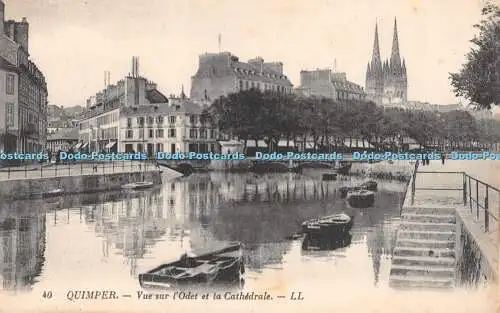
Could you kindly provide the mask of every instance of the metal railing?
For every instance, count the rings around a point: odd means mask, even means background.
[[[20,166],[0,168],[0,181],[14,179],[32,179],[56,177],[69,176],[94,175],[134,172],[145,172],[155,170],[159,168],[157,162],[153,160],[115,160],[113,161],[87,161],[70,162],[55,164],[27,164]]]
[[[462,176],[462,186],[458,188],[416,188],[416,181],[418,165],[418,161],[413,175],[411,201],[414,206],[415,194],[416,190],[454,191],[462,191],[462,201],[464,206],[469,205],[471,213],[474,213],[474,206],[475,208],[475,221],[481,221],[481,215],[480,211],[482,210],[484,221],[484,232],[490,232],[492,222],[489,218],[493,218],[494,223],[498,223],[498,216],[492,213],[492,205],[490,205],[491,196],[492,192],[495,192],[497,196],[497,201],[496,205],[498,209],[498,213],[500,213],[500,190],[482,181],[471,176],[464,172],[457,172],[423,171],[418,172],[418,174],[442,174]],[[473,193],[473,186],[475,186],[475,193]]]

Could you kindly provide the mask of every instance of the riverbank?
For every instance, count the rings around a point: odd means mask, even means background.
[[[415,163],[410,161],[382,161],[377,163],[359,162],[353,162],[349,175],[360,176],[364,176],[374,178],[391,180],[406,181],[410,178],[413,173]]]
[[[16,179],[0,181],[0,201],[4,201],[21,199],[42,198],[42,195],[57,189],[61,189],[63,195],[120,190],[124,184],[133,183],[143,181],[151,181],[155,185],[162,185],[162,179],[169,179],[182,176],[182,174],[170,169],[165,169],[161,171],[156,169],[140,172],[104,173],[94,174],[66,176],[23,179]]]

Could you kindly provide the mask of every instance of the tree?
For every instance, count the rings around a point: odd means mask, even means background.
[[[454,88],[455,96],[467,98],[477,108],[483,108],[490,109],[492,104],[496,105],[500,104],[500,62],[499,58],[500,52],[500,8],[492,4],[487,4],[482,12],[484,19],[479,24],[474,26],[480,32],[470,41],[475,45],[467,55],[467,61],[462,67],[459,72],[450,74],[451,83]]]

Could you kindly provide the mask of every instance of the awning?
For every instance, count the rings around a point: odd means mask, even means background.
[[[74,149],[79,149],[82,145],[84,143],[77,143],[79,144],[75,145]]]
[[[80,148],[82,149],[86,148],[88,145],[88,143],[84,143],[82,147]]]
[[[112,141],[110,142],[107,144],[106,144],[105,148],[108,149],[109,149],[115,145],[117,143],[113,141]]]
[[[278,147],[287,147],[287,140],[279,140],[278,145]],[[289,142],[288,140],[288,147],[293,147],[295,146],[294,141],[290,140]]]

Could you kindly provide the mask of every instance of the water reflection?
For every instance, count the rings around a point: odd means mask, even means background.
[[[310,262],[323,262],[333,256],[361,260],[363,268],[370,268],[369,280],[376,285],[387,280],[389,268],[387,258],[391,255],[395,242],[395,227],[393,221],[397,220],[405,186],[398,183],[380,183],[374,206],[366,209],[353,209],[348,206],[337,191],[338,187],[352,182],[340,181],[324,182],[317,171],[304,174],[270,174],[266,175],[213,173],[197,175],[165,182],[160,188],[138,192],[121,192],[94,194],[52,199],[46,202],[26,201],[11,202],[0,209],[0,223],[2,244],[0,269],[4,290],[29,290],[36,282],[35,277],[46,271],[38,280],[42,281],[47,277],[61,276],[79,262],[86,262],[90,268],[110,268],[121,273],[119,280],[107,269],[99,277],[87,275],[83,269],[81,280],[95,279],[95,287],[103,281],[116,281],[115,285],[136,286],[138,274],[167,261],[175,260],[183,252],[202,253],[219,248],[235,241],[244,242],[245,266],[253,280],[265,279],[268,269],[278,269],[293,276],[296,266],[310,267]],[[348,240],[327,245],[320,244],[320,251],[302,251],[302,242],[285,240],[287,236],[299,230],[304,219],[344,211],[354,218],[354,225]],[[50,245],[50,240],[71,235],[81,239],[67,245],[65,252],[55,244]],[[43,269],[46,238],[50,238],[47,264],[56,263],[63,268],[55,266]],[[75,263],[55,261],[68,253],[74,254]],[[99,245],[97,254],[86,254],[88,247]],[[344,262],[340,267],[352,266]],[[326,269],[336,271],[335,266]]]
[[[41,272],[44,265],[44,258],[46,239],[46,227],[45,214],[33,214],[11,215],[0,214],[0,285],[4,291],[29,291],[34,283],[36,283],[36,278]]]

